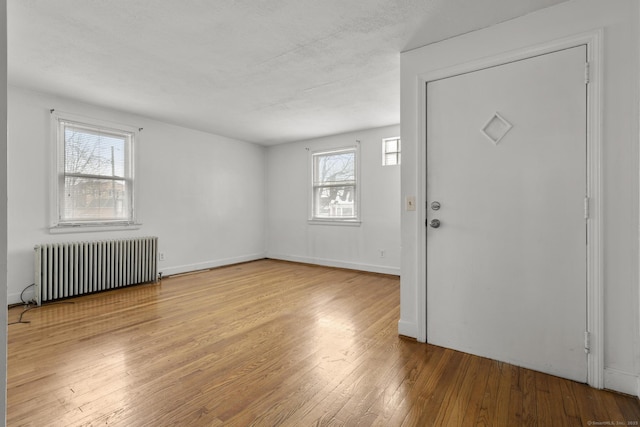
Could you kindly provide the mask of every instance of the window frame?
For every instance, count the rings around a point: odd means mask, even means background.
[[[87,117],[75,114],[51,110],[51,148],[52,153],[51,170],[50,213],[50,233],[59,233],[122,230],[139,229],[141,224],[137,222],[136,196],[137,182],[135,178],[136,162],[136,149],[139,143],[139,137],[140,129],[130,126]],[[66,173],[65,166],[65,123],[85,128],[90,132],[95,132],[99,134],[122,136],[128,138],[127,147],[124,154],[124,176],[116,180],[125,181],[125,192],[128,203],[128,214],[126,219],[106,219],[69,220],[63,219],[64,203],[62,199],[64,193]],[[80,177],[84,174],[88,179],[115,180],[106,176],[74,173],[69,175]]]
[[[361,223],[361,208],[360,197],[361,193],[360,166],[360,148],[358,143],[357,145],[328,149],[323,149],[309,152],[308,162],[309,166],[309,208],[308,223],[313,224],[336,225],[344,225],[359,226]],[[337,187],[344,186],[339,184],[323,185],[317,185],[315,180],[316,172],[316,163],[315,159],[319,156],[337,154],[347,152],[354,152],[354,180],[353,185],[349,184],[348,186],[353,186],[354,195],[353,198],[355,215],[347,217],[322,217],[316,216],[316,188]]]
[[[399,135],[395,137],[382,138],[382,166],[397,166],[401,165],[401,151],[402,153],[401,144],[401,139]],[[393,140],[397,140],[397,151],[387,151],[387,141],[391,141]],[[395,153],[396,163],[387,163],[387,155]]]

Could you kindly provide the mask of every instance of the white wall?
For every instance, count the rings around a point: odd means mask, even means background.
[[[267,192],[268,204],[267,227],[268,257],[272,258],[399,275],[400,256],[400,166],[381,166],[381,139],[400,135],[398,125],[269,147],[267,153]],[[309,224],[310,152],[355,145],[356,140],[360,140],[360,156],[361,226],[348,226]],[[384,257],[380,257],[380,250],[384,250]]]
[[[34,282],[33,246],[40,243],[101,239],[135,236],[159,236],[159,250],[165,253],[165,261],[160,263],[160,269],[165,275],[249,260],[263,258],[265,253],[265,147],[105,109],[15,87],[9,87],[8,200],[8,303],[18,302],[21,290]],[[49,234],[49,193],[51,149],[55,147],[50,137],[50,109],[143,128],[136,151],[138,188],[136,202],[138,219],[143,225],[139,230],[131,231]]]
[[[639,13],[637,0],[573,0],[511,21],[405,53],[401,56],[401,111],[403,148],[405,161],[402,168],[402,196],[416,195],[418,207],[424,207],[423,148],[418,138],[421,117],[418,113],[418,75],[442,69],[603,28],[603,86],[602,90],[603,132],[603,199],[604,375],[604,387],[638,395],[638,375],[640,368],[638,250],[639,211],[638,207],[639,181],[638,154],[639,42],[638,27]],[[423,249],[419,247],[424,231],[424,211],[402,212],[402,261],[400,333],[416,337],[419,329],[416,303],[419,293],[421,268],[424,261],[419,255]]]
[[[0,4],[0,59],[0,111],[0,307],[7,307],[7,188],[7,72],[7,36],[6,1],[2,0]],[[7,328],[5,325],[0,336],[0,426],[6,425],[6,382],[7,352]],[[7,310],[0,310],[0,324],[7,325]]]

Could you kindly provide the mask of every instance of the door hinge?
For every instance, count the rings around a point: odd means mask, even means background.
[[[589,354],[590,352],[590,333],[586,331],[585,330],[584,337],[584,347],[585,353]]]
[[[590,209],[590,198],[587,196],[585,196],[584,201],[584,219],[589,219]]]
[[[588,62],[585,63],[585,67],[584,74],[585,84],[589,84],[590,82],[590,63]]]

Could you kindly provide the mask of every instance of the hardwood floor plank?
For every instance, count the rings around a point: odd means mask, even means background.
[[[372,425],[377,426],[381,426],[400,425],[412,405],[411,399],[408,397],[410,389],[414,386],[419,372],[429,370],[435,354],[441,354],[443,349],[434,347],[435,351],[419,344],[407,338],[400,337],[399,344],[401,348],[402,362],[399,369],[395,371],[393,378],[390,382],[385,394],[382,395],[377,409],[378,416]]]
[[[636,426],[640,425],[640,405],[637,405],[633,400],[629,399],[616,399],[616,403],[620,411],[622,417],[621,421],[628,426]]]
[[[537,409],[535,378],[535,372],[524,368],[520,368],[520,375],[522,395],[522,409],[523,413],[522,422],[523,420],[522,426],[533,426],[537,425],[538,416]]]
[[[553,412],[560,414],[568,426],[579,426],[583,425],[582,421],[579,417],[577,403],[572,389],[567,381],[557,377],[551,376],[549,378],[550,396],[558,396],[553,399],[557,409]]]
[[[535,380],[537,409],[537,415],[538,419],[544,419],[553,420],[552,409],[552,405],[553,401],[559,399],[558,395],[554,397],[550,395],[549,382],[549,376],[536,371],[535,376]],[[560,418],[555,422],[558,423],[563,424],[564,420]]]
[[[438,378],[434,372],[432,387],[426,389],[427,393],[424,394],[422,398],[418,397],[418,402],[422,402],[420,406],[415,412],[420,414],[418,421],[418,425],[434,425],[438,423],[438,418],[448,405],[448,401],[444,399],[451,398],[455,393],[454,389],[458,381],[458,374],[464,374],[461,364],[464,359],[464,354],[460,352],[452,350],[445,350],[450,354],[450,358],[445,366],[442,367],[442,375]]]
[[[478,420],[486,390],[490,377],[490,373],[495,362],[484,358],[480,360],[480,365],[478,368],[477,378],[473,385],[469,403],[466,410],[462,425],[475,425]]]
[[[403,422],[403,425],[429,425],[429,421],[435,418],[437,414],[434,414],[432,408],[427,408],[428,403],[435,390],[440,386],[440,379],[444,377],[446,368],[448,367],[452,358],[457,352],[447,349],[442,349],[442,353],[437,362],[433,364],[431,369],[423,369],[418,376],[414,388],[414,392],[411,400],[413,404]]]
[[[625,420],[625,417],[620,410],[620,407],[617,403],[617,398],[618,396],[614,393],[608,393],[599,397],[607,411],[608,415],[608,419],[616,424],[626,424],[628,420]]]
[[[508,399],[508,419],[507,424],[511,426],[519,426],[524,425],[523,406],[523,393],[521,379],[521,373],[522,369],[518,367],[512,366],[511,369],[511,387]]]
[[[456,384],[450,390],[444,400],[435,423],[439,425],[454,426],[462,425],[465,413],[471,397],[473,385],[477,379],[477,372],[481,359],[468,354],[464,354]]]
[[[201,426],[334,426],[414,426],[437,425],[466,426],[482,422],[491,425],[586,425],[587,421],[639,419],[640,407],[636,398],[604,391],[499,362],[425,344],[398,335],[399,281],[397,277],[269,260],[264,260],[163,279],[162,283],[139,286],[80,297],[30,310],[21,315],[27,323],[8,326],[7,422],[8,426],[159,426],[178,425]],[[9,322],[18,320],[23,307],[9,309]]]
[[[508,402],[508,390],[506,390],[505,379],[507,376],[504,372],[504,363],[493,361],[491,367],[482,402],[476,422],[477,425],[506,425],[506,420],[500,420],[503,412],[502,409]]]

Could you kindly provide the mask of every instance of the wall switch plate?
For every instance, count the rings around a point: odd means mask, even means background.
[[[406,199],[406,205],[405,207],[407,211],[415,211],[416,209],[416,200],[415,196],[407,196]]]

